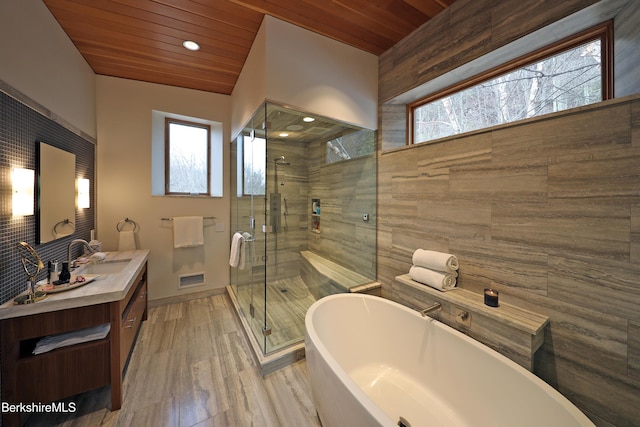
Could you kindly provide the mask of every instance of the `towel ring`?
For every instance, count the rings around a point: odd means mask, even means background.
[[[56,235],[58,234],[57,230],[58,226],[62,225],[71,224],[72,228],[73,226],[73,231],[75,231],[75,227],[74,223],[69,220],[70,219],[66,219],[61,221],[60,221],[54,225],[53,230],[54,235]]]
[[[128,217],[124,219],[119,221],[116,225],[116,229],[119,233],[120,232],[124,229],[124,226],[128,223],[133,225],[133,229],[132,231],[136,232],[138,228],[138,224],[133,220],[128,218]]]

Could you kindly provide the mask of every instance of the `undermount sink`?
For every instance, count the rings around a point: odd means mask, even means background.
[[[75,270],[72,274],[76,275],[81,274],[93,274],[97,275],[104,274],[117,274],[121,272],[128,265],[131,260],[129,259],[125,259],[121,260],[105,261],[87,264]]]

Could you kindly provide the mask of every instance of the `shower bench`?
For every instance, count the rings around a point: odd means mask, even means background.
[[[317,299],[333,294],[351,292],[365,293],[379,296],[381,286],[379,282],[371,281],[371,279],[319,255],[310,251],[301,251],[301,277],[307,285],[312,295]]]

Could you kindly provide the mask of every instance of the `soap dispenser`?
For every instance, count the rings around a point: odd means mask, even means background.
[[[60,262],[56,261],[49,261],[49,283],[53,283],[59,280],[60,266]]]
[[[62,269],[59,274],[58,280],[60,284],[67,283],[70,281],[71,273],[70,275],[69,264],[68,262],[63,262],[62,265]]]

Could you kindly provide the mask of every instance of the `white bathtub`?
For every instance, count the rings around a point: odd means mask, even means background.
[[[307,364],[315,406],[324,427],[348,426],[353,427],[398,426],[401,416],[407,426],[416,427],[472,426],[483,427],[543,426],[548,427],[595,426],[586,416],[558,392],[533,374],[488,347],[433,319],[421,317],[418,312],[383,298],[358,294],[339,294],[323,298],[312,305],[307,313],[305,343]]]

